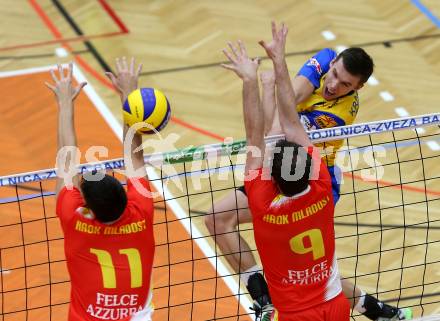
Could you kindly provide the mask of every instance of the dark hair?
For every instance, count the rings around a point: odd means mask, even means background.
[[[356,47],[352,47],[344,50],[336,57],[335,61],[338,61],[341,57],[344,66],[347,71],[354,76],[360,77],[360,83],[362,84],[366,82],[369,78],[373,72],[374,64],[372,59],[362,48]]]
[[[272,176],[283,195],[292,196],[305,190],[309,183],[309,179],[312,168],[312,158],[302,146],[284,139],[277,141],[275,147],[280,149],[278,153],[276,149],[275,151],[272,164]],[[297,170],[299,176],[304,169],[304,172],[302,176],[297,178],[294,180],[287,180],[282,176],[295,175]],[[290,160],[285,157],[292,157]],[[283,166],[283,158],[284,160],[284,169]]]
[[[121,183],[115,178],[106,174],[101,180],[96,181],[84,179],[81,184],[80,187],[87,206],[94,214],[97,220],[104,223],[117,220],[123,213],[127,204],[127,195]]]

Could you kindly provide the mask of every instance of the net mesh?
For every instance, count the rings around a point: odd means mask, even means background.
[[[341,198],[336,207],[335,222],[338,261],[342,277],[349,280],[367,292],[390,304],[413,308],[416,317],[434,314],[440,301],[440,259],[440,176],[437,170],[440,164],[439,145],[440,131],[437,124],[417,130],[390,131],[346,138],[345,145],[338,153],[337,162],[342,170]],[[233,148],[222,148],[223,156],[188,149],[180,159],[175,152],[166,160],[174,159],[173,164],[164,163],[149,170],[150,181],[158,194],[154,201],[155,212],[154,229],[156,244],[156,253],[153,270],[155,320],[251,320],[249,298],[239,279],[226,264],[224,254],[217,249],[204,224],[204,219],[219,200],[242,184],[244,155],[240,152],[243,142]],[[33,174],[2,178],[0,190],[0,304],[1,320],[67,320],[70,286],[63,249],[63,235],[55,211],[54,180],[38,179],[47,176],[42,171],[37,177]],[[249,243],[253,253],[258,257],[250,224],[239,226],[240,232]],[[352,320],[365,320],[353,311]]]

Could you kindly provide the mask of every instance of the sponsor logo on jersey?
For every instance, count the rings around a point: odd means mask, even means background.
[[[287,270],[287,277],[285,277],[280,281],[284,284],[287,285],[295,284],[300,285],[310,285],[316,283],[320,283],[326,280],[330,277],[336,272],[333,266],[329,266],[327,260],[323,261],[303,270],[290,270],[292,269]]]
[[[319,75],[322,75],[322,69],[319,62],[314,58],[310,58],[308,64],[307,62],[307,66],[311,66],[315,67],[315,68]]]
[[[316,128],[310,121],[308,117],[304,115],[300,115],[300,120],[303,125],[303,127],[306,129],[304,130],[316,129]]]
[[[87,208],[83,207],[80,207],[76,209],[76,212],[83,217],[90,220],[94,219],[94,216],[92,212]]]
[[[321,128],[326,128],[333,127],[337,126],[337,122],[330,116],[323,114],[320,115],[314,118],[315,123]]]

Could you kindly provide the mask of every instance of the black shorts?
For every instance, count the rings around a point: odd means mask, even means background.
[[[241,191],[246,197],[247,195],[245,190],[245,186],[244,185],[237,188],[236,189],[236,190]]]

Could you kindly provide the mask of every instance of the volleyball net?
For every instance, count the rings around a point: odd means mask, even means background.
[[[335,211],[335,228],[339,267],[342,276],[381,300],[400,307],[413,307],[415,317],[425,317],[437,313],[440,300],[440,166],[440,114],[421,116],[312,131],[308,134],[315,143],[344,138],[346,144],[337,152],[337,165],[342,169],[341,196]],[[245,156],[245,141],[228,142],[145,156],[150,180],[157,195],[154,200],[155,213],[154,226],[156,249],[153,271],[153,300],[155,307],[154,320],[252,320],[250,299],[238,276],[231,270],[206,229],[204,220],[215,204],[231,191],[242,185]],[[31,173],[0,177],[0,320],[66,320],[70,293],[70,284],[65,262],[63,236],[55,210],[54,186],[55,170],[50,169]],[[96,169],[103,170],[126,182],[116,171],[124,166],[122,158],[98,163],[81,165],[78,172],[83,173]],[[252,253],[258,258],[251,225],[239,226],[239,231],[250,244]],[[351,315],[353,320],[365,320],[355,312]],[[268,142],[274,142],[281,137],[269,137]]]

